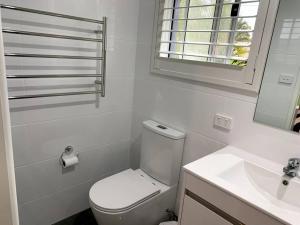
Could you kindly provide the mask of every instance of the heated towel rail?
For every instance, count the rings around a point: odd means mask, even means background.
[[[1,32],[11,34],[32,36],[52,38],[63,39],[67,39],[81,41],[95,42],[102,43],[101,50],[101,57],[71,55],[36,54],[18,53],[11,53],[5,52],[4,55],[6,57],[17,57],[40,58],[50,58],[65,59],[88,60],[94,60],[101,61],[101,72],[94,74],[51,74],[29,75],[6,75],[7,79],[15,79],[38,78],[44,79],[49,78],[63,78],[94,77],[99,79],[95,81],[95,85],[99,85],[101,87],[100,90],[90,91],[72,92],[58,93],[40,94],[32,95],[10,96],[9,100],[19,99],[40,98],[46,97],[65,96],[76,95],[97,94],[101,94],[102,97],[105,97],[105,86],[106,64],[106,49],[107,27],[107,18],[105,17],[101,20],[97,20],[93,19],[74,16],[39,10],[8,5],[1,4],[0,8],[5,9],[12,10],[29,13],[38,14],[55,17],[92,23],[98,24],[103,29],[97,30],[97,33],[101,33],[102,38],[90,38],[49,33],[33,32],[25,30],[19,30],[7,28],[3,28]]]

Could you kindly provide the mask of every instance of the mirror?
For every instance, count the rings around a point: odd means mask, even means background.
[[[260,92],[255,114],[254,120],[261,123],[286,130],[297,132],[299,133],[300,129],[300,54],[300,0],[281,0],[280,2],[272,39]]]

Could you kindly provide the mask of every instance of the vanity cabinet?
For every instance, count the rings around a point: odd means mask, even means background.
[[[233,224],[229,222],[220,216],[204,206],[192,198],[185,194],[184,199],[184,205],[182,213],[181,221],[181,225],[194,225],[198,224],[211,225],[231,225]]]
[[[179,225],[287,225],[280,221],[246,203],[232,195],[205,181],[200,178],[185,171],[184,174],[184,181],[181,198],[181,202],[179,216]]]

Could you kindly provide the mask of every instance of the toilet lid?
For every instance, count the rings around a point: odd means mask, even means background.
[[[143,177],[143,175],[139,174],[131,169],[129,169],[119,173],[106,178],[99,181],[92,186],[89,193],[90,199],[96,208],[100,210],[106,211],[117,212],[124,211],[130,209],[152,197],[160,193],[160,188],[153,183]]]

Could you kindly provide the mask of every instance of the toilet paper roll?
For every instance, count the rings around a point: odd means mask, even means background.
[[[61,156],[61,161],[63,168],[67,168],[75,165],[79,163],[79,159],[77,155],[73,154],[63,154],[62,158]]]

